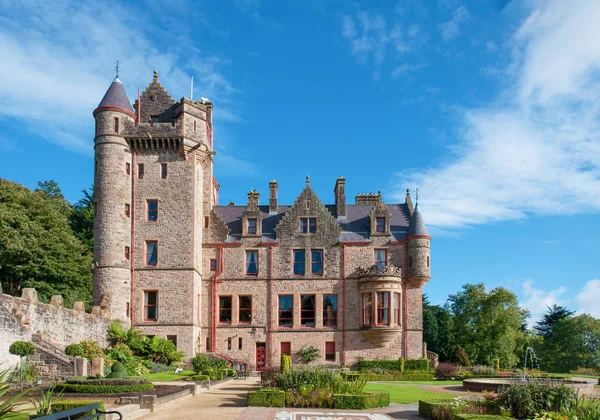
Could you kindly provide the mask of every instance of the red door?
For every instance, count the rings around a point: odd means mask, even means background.
[[[258,343],[257,341],[256,346],[256,370],[258,371],[262,370],[263,367],[265,367],[266,353],[266,347],[265,343]]]

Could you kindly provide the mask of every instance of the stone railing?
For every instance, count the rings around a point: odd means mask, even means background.
[[[382,268],[373,265],[369,267],[361,267],[359,266],[356,270],[356,274],[358,278],[363,277],[386,276],[396,276],[401,277],[402,273],[402,269],[401,268],[391,264],[389,264]]]

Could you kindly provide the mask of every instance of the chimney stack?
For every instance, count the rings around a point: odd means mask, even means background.
[[[259,191],[255,190],[253,191],[248,192],[248,198],[247,211],[258,211],[259,199]]]
[[[345,190],[345,179],[343,176],[339,176],[336,181],[334,190],[335,198],[335,203],[336,211],[338,219],[341,218],[346,219],[346,210],[345,203],[346,205]]]
[[[269,215],[273,215],[277,214],[278,210],[278,184],[276,180],[271,180],[269,183],[270,196],[269,201]]]

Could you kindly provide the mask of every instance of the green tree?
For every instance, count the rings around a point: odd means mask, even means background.
[[[93,229],[94,213],[93,186],[88,190],[86,189],[82,190],[83,196],[73,207],[73,211],[70,217],[71,225],[74,234],[86,247],[90,253],[93,251]]]
[[[526,320],[529,315],[527,311],[520,308],[515,294],[502,287],[487,291],[483,283],[475,284],[465,284],[462,291],[448,298],[448,308],[454,316],[454,330],[456,343],[464,347],[472,363],[492,366],[494,359],[500,359],[502,366],[515,366],[519,359],[518,347],[525,330]]]
[[[38,188],[34,191],[39,192],[44,194],[50,199],[52,204],[65,216],[70,217],[73,212],[73,209],[70,203],[65,199],[63,194],[57,182],[53,180],[49,180],[47,181],[38,181]]]
[[[59,192],[52,186],[32,191],[17,183],[0,179],[0,277],[5,293],[19,295],[22,287],[35,287],[41,300],[48,302],[52,294],[61,294],[67,307],[79,300],[90,303],[92,284],[90,267],[92,258],[90,253],[72,233],[67,214],[61,210],[59,202]]]
[[[33,344],[28,342],[20,341],[15,341],[10,345],[9,350],[9,354],[16,355],[20,357],[20,376],[19,374],[20,382],[20,390],[23,391],[23,358],[33,355],[35,352],[35,348]]]
[[[423,294],[423,326],[424,342],[426,342],[429,350],[438,354],[441,361],[447,361],[454,360],[456,349],[456,345],[454,341],[453,324],[452,314],[445,308],[437,305],[430,304],[426,294]]]
[[[534,331],[535,331],[537,335],[541,336],[545,339],[552,337],[554,333],[554,327],[559,321],[563,319],[572,317],[574,315],[574,311],[568,309],[568,308],[554,304],[551,308],[547,306],[548,310],[537,323],[534,327]]]

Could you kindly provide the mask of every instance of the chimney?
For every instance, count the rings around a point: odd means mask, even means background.
[[[248,198],[247,211],[258,211],[259,199],[259,191],[255,190],[253,191],[248,192]]]
[[[269,183],[270,196],[269,201],[269,215],[273,215],[277,214],[278,210],[278,184],[276,180],[271,180]]]
[[[373,193],[369,193],[365,194],[366,193],[357,194],[355,198],[356,205],[368,205],[372,206],[378,203],[381,199],[381,194],[379,191],[377,194]]]
[[[336,211],[338,219],[341,218],[346,219],[346,210],[345,206],[346,202],[345,195],[345,179],[343,176],[339,176],[336,181],[334,190],[335,198],[335,203]]]

